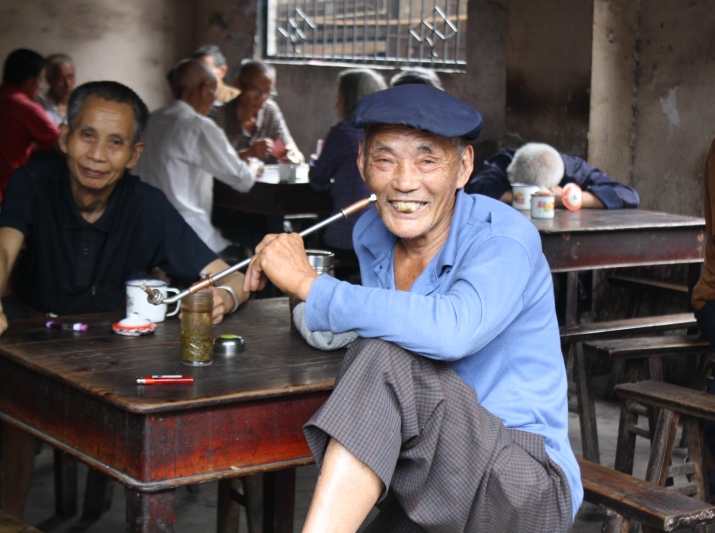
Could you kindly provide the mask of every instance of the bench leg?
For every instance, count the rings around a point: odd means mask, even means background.
[[[582,452],[584,458],[596,463],[600,463],[600,457],[597,430],[595,408],[591,387],[589,371],[585,356],[584,355],[582,343],[573,343],[570,348],[573,352],[574,381],[575,381],[582,442]]]
[[[672,451],[677,430],[677,426],[680,414],[668,409],[661,409],[657,421],[655,431],[651,440],[651,451],[646,473],[646,480],[660,486],[665,486],[671,459]]]
[[[627,518],[611,510],[607,510],[607,514],[602,527],[602,533],[628,533],[630,528],[630,519]]]
[[[615,461],[614,469],[632,476],[634,459],[636,434],[629,430],[637,424],[638,415],[633,408],[636,403],[631,400],[626,400],[621,407]]]
[[[218,497],[217,524],[217,533],[239,533],[240,510],[241,505],[245,508],[248,533],[260,533],[262,529],[262,474],[256,474],[236,478],[219,480]],[[242,493],[238,489],[239,483],[242,487]]]

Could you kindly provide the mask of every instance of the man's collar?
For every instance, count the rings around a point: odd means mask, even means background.
[[[126,170],[122,178],[117,181],[114,188],[109,196],[105,210],[97,221],[93,223],[87,222],[82,215],[77,205],[71,189],[70,177],[68,167],[64,164],[62,172],[63,174],[61,180],[62,196],[61,201],[66,203],[68,212],[72,214],[66,221],[66,229],[83,229],[89,227],[96,229],[105,233],[109,233],[112,227],[115,213],[117,209],[118,199],[122,194],[128,174]]]

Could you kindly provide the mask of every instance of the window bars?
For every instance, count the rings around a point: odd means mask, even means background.
[[[266,57],[271,59],[307,61],[416,66],[463,69],[465,64],[467,0],[267,0],[266,23]]]

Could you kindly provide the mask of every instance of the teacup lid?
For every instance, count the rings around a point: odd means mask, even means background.
[[[157,325],[149,320],[141,317],[138,313],[134,312],[129,316],[112,325],[113,331],[120,334],[133,336],[142,334],[151,333],[157,329]]]

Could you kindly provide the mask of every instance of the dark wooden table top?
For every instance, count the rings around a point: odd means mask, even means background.
[[[634,209],[611,210],[585,209],[574,212],[558,209],[553,219],[531,219],[541,234],[543,252],[553,273],[606,268],[691,263],[702,263],[705,253],[705,221],[701,218]]]
[[[582,209],[575,212],[557,208],[554,219],[531,219],[534,224],[542,235],[561,233],[580,233],[591,232],[637,230],[648,230],[672,228],[704,227],[705,222],[703,218],[664,213],[638,209],[617,209],[613,210],[601,209]]]
[[[72,322],[80,320],[90,325],[85,333],[44,328],[44,320],[12,321],[8,330],[0,339],[0,353],[4,358],[21,364],[41,374],[74,387],[89,395],[127,411],[144,414],[266,398],[303,392],[331,390],[343,350],[324,352],[312,348],[294,331],[290,330],[287,298],[249,301],[236,312],[214,328],[214,335],[232,333],[244,336],[246,351],[231,357],[215,356],[213,364],[207,367],[188,367],[180,364],[180,320],[167,318],[153,334],[137,337],[125,337],[112,332],[111,325],[122,317],[118,314],[106,314],[71,317]],[[193,385],[137,386],[136,376],[154,374],[193,374],[195,381]]]

